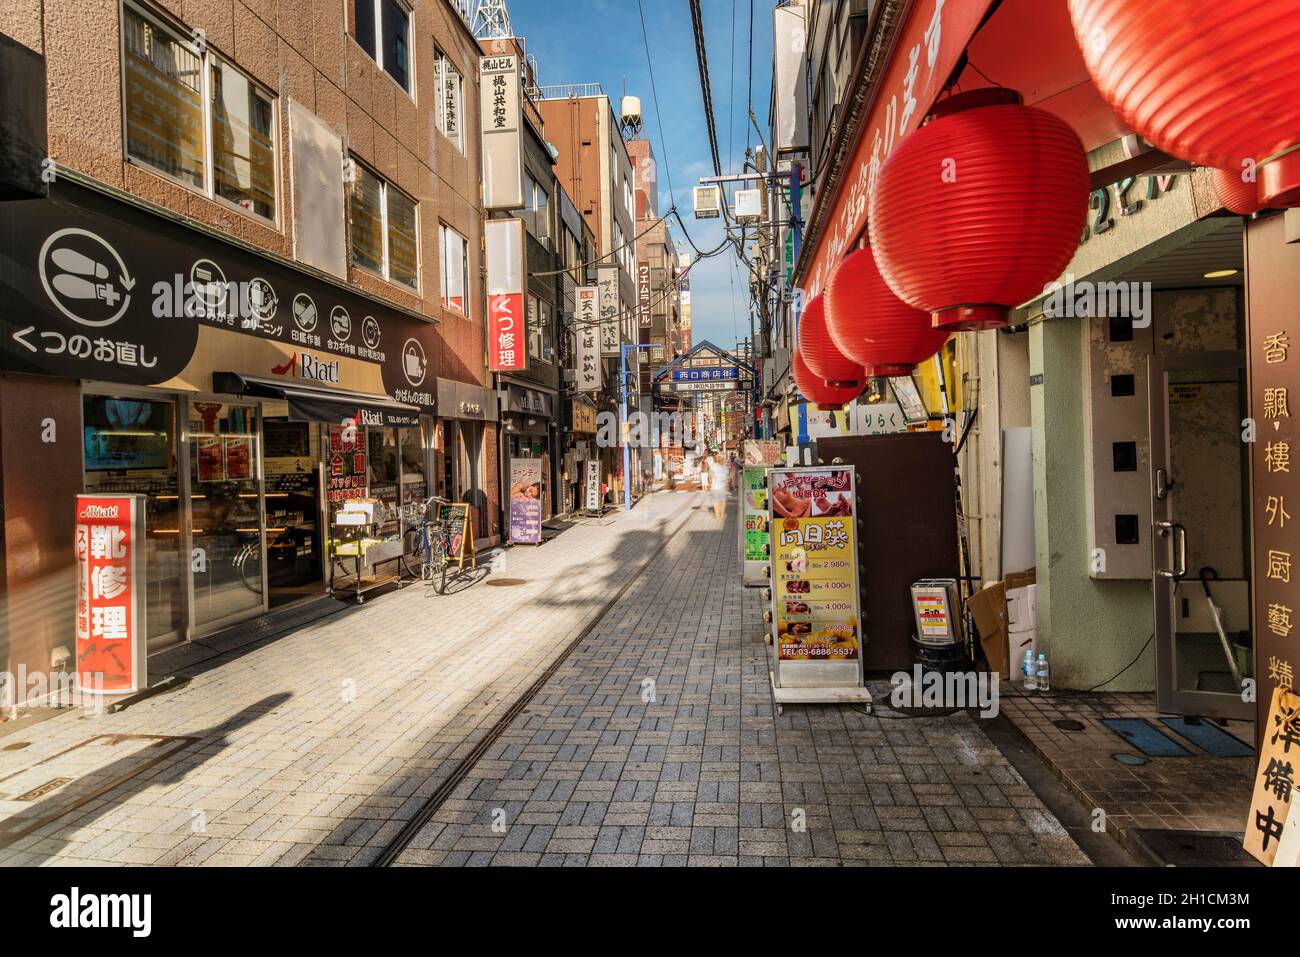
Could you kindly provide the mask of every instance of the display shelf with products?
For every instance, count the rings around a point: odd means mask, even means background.
[[[361,605],[367,592],[400,580],[403,545],[400,535],[384,534],[384,529],[396,527],[380,502],[373,499],[355,499],[346,503],[343,508],[333,513],[330,530],[329,549],[330,562],[329,587],[331,594],[351,594]],[[378,574],[379,567],[391,564],[392,573]],[[339,576],[340,567],[345,574]]]

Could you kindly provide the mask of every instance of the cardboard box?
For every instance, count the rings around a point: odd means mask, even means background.
[[[1007,608],[1007,627],[1009,632],[1036,631],[1036,584],[1031,584],[1023,587],[1008,588],[1006,592]]]
[[[967,599],[966,604],[978,628],[982,648],[991,668],[998,671],[1003,680],[1009,678],[1008,655],[1007,611],[1005,587],[1003,582],[993,582]]]

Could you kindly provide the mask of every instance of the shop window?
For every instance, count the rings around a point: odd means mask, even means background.
[[[83,399],[83,462],[86,493],[138,493],[146,495],[146,541],[147,626],[149,639],[182,635],[185,624],[186,561],[182,560],[183,532],[176,440],[174,403],[121,396],[86,395]]]
[[[435,109],[435,122],[438,129],[462,152],[464,148],[461,118],[462,114],[463,80],[460,73],[453,67],[449,58],[440,49],[434,48],[438,105]]]
[[[231,64],[139,7],[129,4],[123,7],[123,89],[126,136],[125,150],[128,161],[153,169],[211,197],[268,221],[276,220],[277,190],[276,98]]]
[[[394,428],[369,428],[367,435],[369,495],[383,504],[382,516],[377,512],[376,517],[381,535],[392,535],[398,532],[399,463],[398,430]]]
[[[418,207],[414,201],[363,165],[353,161],[354,174],[349,190],[349,209],[351,228],[352,261],[356,265],[378,274],[392,282],[418,290]]]
[[[440,225],[441,276],[440,281],[440,293],[443,307],[454,310],[468,317],[470,314],[466,291],[469,285],[469,273],[468,246],[465,239],[452,228],[445,225]]]
[[[410,8],[400,0],[348,0],[348,29],[353,38],[366,53],[407,92],[411,92],[410,73]]]
[[[197,627],[211,626],[263,609],[263,526],[259,480],[260,459],[257,416],[255,406],[199,401],[189,403],[190,502],[192,529],[194,620]]]
[[[524,220],[529,231],[538,239],[545,239],[549,237],[549,192],[529,174],[525,174],[525,211]]]

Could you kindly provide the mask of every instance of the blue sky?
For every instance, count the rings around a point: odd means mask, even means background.
[[[525,38],[526,50],[537,58],[541,85],[599,82],[616,105],[624,90],[641,98],[646,131],[657,158],[660,212],[667,211],[669,174],[677,205],[696,247],[708,250],[718,245],[723,234],[716,220],[693,220],[691,188],[712,169],[688,0],[642,0],[663,130],[656,112],[636,0],[507,0],[513,32]],[[758,140],[747,115],[750,0],[703,0],[702,7],[715,122],[724,173],[740,171],[747,140],[751,146]],[[734,253],[704,261],[692,271],[692,310],[695,341],[707,338],[726,349],[749,334],[747,281]],[[771,13],[775,0],[753,0],[753,108],[766,139],[772,56]],[[678,229],[679,251],[691,252]]]

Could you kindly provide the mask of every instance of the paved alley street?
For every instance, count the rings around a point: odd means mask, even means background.
[[[473,586],[441,598],[418,586],[395,591],[284,636],[227,652],[180,673],[189,683],[114,714],[83,718],[73,712],[44,722],[29,748],[0,751],[0,778],[101,735],[156,736],[193,742],[158,742],[163,758],[135,757],[121,744],[128,779],[17,841],[0,856],[4,864],[365,865],[372,863],[582,629],[591,631],[484,752],[395,860],[400,865],[1081,864],[1088,860],[969,715],[915,719],[872,717],[850,706],[790,706],[777,718],[767,681],[760,589],[744,589],[736,572],[735,502],[721,527],[696,493],[657,493],[628,513],[578,522],[541,547],[514,547],[493,577],[525,580],[515,587]],[[59,810],[36,803],[22,813],[32,820]],[[626,592],[596,621],[596,613],[626,584]],[[111,765],[91,775],[101,783],[114,777]]]

